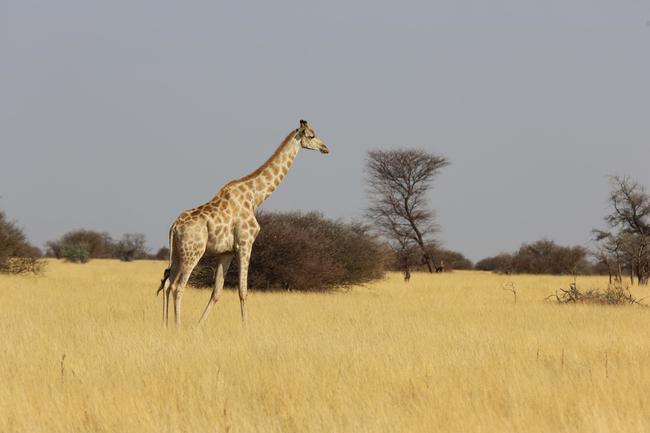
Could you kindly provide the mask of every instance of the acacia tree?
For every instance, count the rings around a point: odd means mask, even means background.
[[[449,161],[444,157],[430,154],[422,150],[406,150],[374,151],[368,152],[366,171],[370,203],[366,213],[377,229],[389,242],[394,250],[403,258],[407,271],[409,266],[407,253],[414,244],[419,249],[430,273],[435,269],[427,247],[435,243],[434,235],[437,230],[433,210],[428,208],[426,197],[431,188],[434,179],[441,169],[448,165]]]
[[[643,186],[627,177],[611,176],[610,181],[611,188],[609,200],[611,212],[604,218],[609,230],[594,230],[596,238],[600,243],[599,255],[601,260],[616,270],[617,279],[621,280],[621,268],[625,266],[629,270],[631,283],[635,276],[639,284],[647,284],[650,273],[650,196]]]

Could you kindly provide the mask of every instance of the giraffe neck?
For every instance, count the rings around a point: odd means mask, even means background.
[[[253,196],[253,203],[254,208],[259,207],[275,190],[283,180],[290,168],[301,147],[299,141],[294,138],[298,130],[295,130],[290,133],[266,162],[252,173],[242,178],[232,182],[229,184],[243,185],[245,189],[250,190]]]

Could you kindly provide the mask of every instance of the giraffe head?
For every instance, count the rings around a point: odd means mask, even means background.
[[[306,120],[300,120],[300,126],[295,136],[295,139],[300,142],[301,147],[307,149],[314,150],[318,150],[322,153],[326,154],[329,153],[329,149],[325,144],[316,134],[312,128],[311,128]]]

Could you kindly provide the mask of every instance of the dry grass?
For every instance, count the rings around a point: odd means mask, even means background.
[[[278,293],[252,293],[249,298],[250,327],[242,330],[236,293],[227,292],[202,331],[193,326],[210,294],[189,288],[184,298],[184,326],[180,331],[160,329],[161,299],[153,296],[165,263],[94,261],[86,265],[51,262],[42,277],[0,277],[1,310],[0,325],[0,432],[502,432],[650,432],[650,342],[650,309],[633,306],[559,305],[542,300],[570,280],[562,277],[502,276],[473,272],[440,275],[414,274],[408,286],[396,274],[381,282],[346,293],[322,294]],[[577,280],[591,287],[605,287],[606,279],[585,277]],[[502,285],[512,281],[517,290],[517,305]],[[648,290],[635,289],[635,296],[648,296]]]

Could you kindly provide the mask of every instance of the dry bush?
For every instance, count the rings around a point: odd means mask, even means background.
[[[44,268],[44,263],[40,258],[41,253],[38,249],[30,244],[27,240],[22,229],[13,221],[8,221],[3,211],[0,211],[0,272],[13,274],[34,273],[38,273]]]
[[[0,266],[0,272],[3,272],[11,274],[37,274],[41,273],[45,266],[46,262],[39,257],[35,256],[31,257],[13,257],[9,259]]]
[[[560,288],[558,292],[545,299],[554,299],[559,303],[563,304],[574,303],[610,305],[624,305],[635,304],[645,306],[642,302],[643,299],[637,299],[631,293],[628,287],[619,283],[609,284],[604,291],[600,290],[590,289],[586,291],[582,291],[577,287],[577,283],[574,282],[570,284],[569,289]]]
[[[319,291],[337,287],[362,283],[384,276],[384,247],[371,236],[365,226],[329,220],[318,213],[261,213],[257,216],[261,229],[254,244],[250,262],[248,283],[249,287],[261,290],[286,290]],[[214,281],[215,257],[205,256],[194,271],[190,279],[190,284],[199,287],[210,287]],[[234,259],[226,278],[226,285],[234,288],[238,285],[238,263]]]

